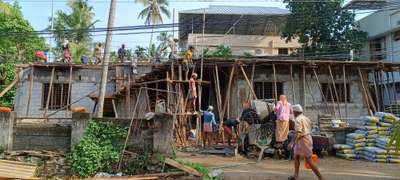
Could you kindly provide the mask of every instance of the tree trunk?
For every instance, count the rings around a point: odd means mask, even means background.
[[[111,0],[110,7],[109,17],[108,22],[108,26],[107,31],[105,48],[104,53],[104,58],[103,63],[102,74],[100,90],[98,101],[99,106],[97,116],[101,118],[102,116],[103,118],[104,99],[106,94],[107,78],[108,74],[108,67],[110,56],[111,47],[112,39],[112,29],[114,25],[114,21],[116,12],[116,0]]]

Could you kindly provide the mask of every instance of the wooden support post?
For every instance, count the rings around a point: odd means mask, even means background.
[[[0,92],[0,98],[3,97],[15,84],[20,80],[17,78],[15,78],[4,90]]]
[[[244,70],[243,66],[241,65],[239,65],[241,70],[243,74],[243,76],[244,76],[248,86],[249,86],[249,89],[253,97],[253,99],[257,99],[257,96],[250,81],[247,76],[245,71]]]
[[[119,118],[116,106],[115,101],[116,100],[112,99],[112,103],[113,109],[115,116],[115,118]]]
[[[313,72],[313,73],[316,79],[318,87],[319,87],[321,94],[321,95],[326,106],[326,112],[330,112],[329,106],[328,105],[327,98],[326,98],[324,93],[323,92],[322,87],[320,83],[319,78],[314,68],[313,70],[312,68]],[[335,112],[332,113],[335,114]]]
[[[129,118],[131,114],[130,115],[131,107],[131,73],[129,73],[128,78],[128,85],[126,87],[125,104],[126,108],[125,113],[126,118]]]
[[[223,112],[222,112],[224,116],[222,117],[225,117],[225,113],[229,105],[227,104],[229,104],[230,94],[231,91],[230,90],[231,88],[234,75],[236,66],[236,63],[234,63],[232,67],[232,69],[230,75],[227,89],[227,93],[225,95],[225,99],[223,108]],[[229,115],[229,112],[226,113]]]
[[[348,117],[348,102],[347,98],[348,100],[347,89],[347,85],[346,72],[345,65],[342,66],[343,78],[344,87],[345,91],[344,89],[345,106],[345,116],[347,120]]]
[[[277,100],[279,99],[277,91],[277,84],[276,75],[276,71],[275,64],[272,64],[273,72],[274,87],[274,99]]]
[[[390,83],[389,76],[388,72],[383,72],[385,71],[381,70],[382,72],[386,77],[386,83],[384,82],[386,90],[387,90],[388,95],[390,103],[389,106],[393,104],[392,95],[392,93],[391,93],[389,88],[386,86],[389,86]],[[391,113],[393,113],[391,107],[390,109]]]
[[[364,97],[368,110],[369,115],[371,115],[372,117],[373,114],[370,108],[370,106],[367,93],[366,94],[366,89],[364,84],[364,80],[360,67],[358,67],[358,72],[361,82],[362,89]]]
[[[179,76],[178,78],[181,82],[182,80],[182,65],[178,65],[178,76]]]
[[[382,81],[382,77],[380,72],[376,72],[376,75],[378,80],[378,84],[379,92],[381,103],[381,111],[385,111],[384,96],[384,89]]]
[[[26,114],[27,118],[29,115],[30,110],[32,95],[33,88],[34,74],[34,66],[31,66],[30,80],[29,85],[29,92],[27,105]]]
[[[394,96],[393,92],[394,94],[395,92],[396,91],[390,92],[390,89],[388,89],[389,94],[389,98],[390,98],[392,103],[390,104],[395,104]],[[389,86],[390,84],[390,79],[389,72],[387,71],[385,72],[386,76],[386,85]],[[393,91],[393,88],[392,89]]]
[[[339,102],[339,98],[336,86],[335,80],[333,75],[332,70],[330,65],[328,65],[328,68],[330,75],[333,86],[336,99],[336,104],[337,102],[339,117],[342,119],[343,118],[341,112],[340,104]]]
[[[167,108],[167,112],[169,112],[169,111],[171,107],[170,107],[172,103],[169,101],[171,101],[170,94],[171,89],[170,76],[168,70],[166,73],[167,83],[166,81],[167,87],[167,92],[168,90],[167,95],[167,100],[166,104]]]
[[[328,90],[330,94],[330,97],[332,101],[333,112],[335,112],[333,114],[334,118],[337,118],[336,113],[337,113],[336,108],[335,101],[333,93],[332,88],[331,86],[328,86]]]
[[[156,103],[159,99],[159,91],[156,91]],[[159,89],[159,83],[158,82],[156,83],[155,84],[156,89]]]
[[[67,110],[70,109],[70,105],[69,105],[71,101],[71,99],[72,93],[71,95],[72,89],[72,77],[73,67],[71,64],[70,69],[69,76],[68,87],[67,102],[67,103],[69,107],[67,107]],[[97,104],[99,102],[96,102],[96,106]]]
[[[291,86],[292,96],[292,100],[293,104],[296,104],[296,97],[295,88],[295,84],[293,74],[294,76],[293,71],[293,66],[294,65],[290,64],[290,74]]]
[[[49,87],[49,91],[47,95],[46,104],[45,110],[43,116],[45,117],[47,113],[50,101],[51,95],[51,93],[53,89],[53,83],[55,71],[55,67],[52,68],[52,69],[50,81]]]

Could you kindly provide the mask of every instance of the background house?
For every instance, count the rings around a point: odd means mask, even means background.
[[[289,14],[289,10],[272,7],[255,7],[221,6],[210,6],[210,8],[189,10],[179,12],[179,37],[182,47],[194,46],[198,50],[197,53],[201,53],[203,47],[212,50],[217,46],[221,44],[231,46],[233,55],[242,56],[247,53],[257,56],[267,56],[288,55],[302,47],[297,41],[287,42],[281,38],[280,33],[285,23],[286,16]],[[203,16],[205,20],[204,37],[203,34]]]
[[[361,53],[362,60],[381,61],[395,63],[400,62],[400,9],[393,8],[392,10],[384,11],[378,11],[360,20],[359,23],[361,30],[368,32],[369,40],[365,47]],[[382,97],[384,105],[387,106],[396,102],[396,97],[400,97],[400,73],[396,72],[390,73],[391,74],[378,72],[370,75],[370,82],[376,82],[378,85],[378,92]]]

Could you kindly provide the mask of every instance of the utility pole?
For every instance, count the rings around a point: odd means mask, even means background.
[[[107,79],[108,73],[108,69],[110,54],[111,49],[112,37],[114,22],[116,10],[116,6],[117,0],[111,0],[110,7],[109,15],[106,38],[105,48],[104,52],[104,56],[102,66],[103,64],[102,71],[102,75],[100,87],[100,91],[98,101],[98,110],[97,117],[101,118],[102,116],[103,118],[104,101],[106,93]]]
[[[50,62],[55,62],[54,58],[53,60],[51,60],[52,56],[51,57],[52,51],[52,42],[54,38],[54,0],[52,0],[51,5],[51,14],[52,12],[51,17],[51,37],[48,39],[50,39],[49,42],[49,48],[48,57],[49,55],[48,59],[52,61]]]

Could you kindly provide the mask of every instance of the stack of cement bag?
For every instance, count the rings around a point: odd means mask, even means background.
[[[379,126],[378,128],[379,119],[376,117],[370,116],[367,116],[363,117],[364,124],[363,128],[360,129],[362,130],[357,130],[356,132],[362,133],[365,135],[366,141],[366,146],[369,147],[374,147],[376,142],[376,138],[379,136],[378,131]]]
[[[389,138],[377,138],[377,142],[376,146],[379,148],[380,148],[386,152],[387,156],[387,162],[394,163],[400,163],[400,151],[396,152],[395,149],[395,147],[393,146],[388,147]]]
[[[355,151],[356,154],[358,154],[362,151],[366,144],[365,131],[359,130],[355,131],[357,132],[351,133],[346,135],[346,144],[352,146]]]
[[[400,119],[392,114],[384,112],[376,112],[375,115],[377,117],[380,119],[378,131],[379,137],[384,138],[390,136],[391,132],[391,128],[393,124],[394,123],[398,121]]]
[[[383,149],[376,147],[364,147],[363,151],[359,154],[360,158],[373,162],[386,162],[387,160],[387,154],[386,156],[387,151]]]
[[[353,146],[346,144],[334,144],[334,148],[336,151],[336,155],[339,157],[350,160],[354,160],[357,159],[357,155],[353,147]]]

